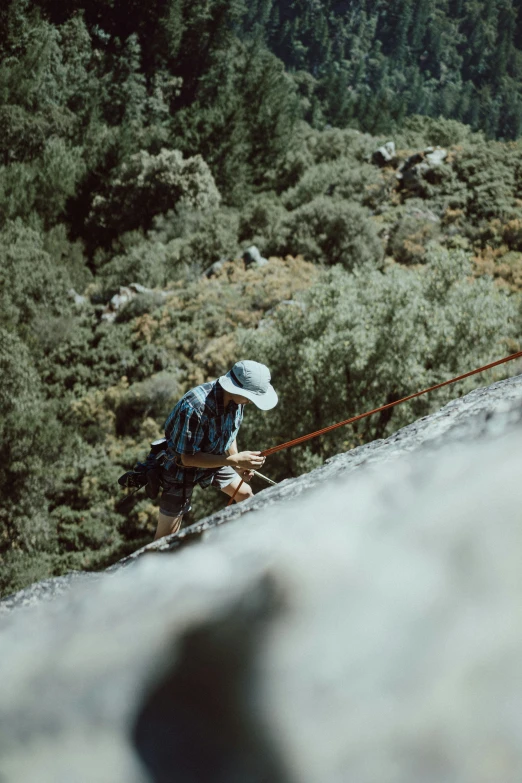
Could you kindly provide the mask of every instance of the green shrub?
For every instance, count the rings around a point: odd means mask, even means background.
[[[276,168],[272,174],[272,187],[280,193],[296,186],[299,181],[309,169],[318,164],[332,162],[344,158],[349,158],[359,162],[364,162],[375,148],[376,140],[367,134],[363,134],[356,130],[349,128],[331,128],[321,131],[313,128],[306,123],[302,122],[297,125],[292,138],[292,143],[281,157]]]
[[[139,432],[143,420],[150,416],[162,424],[181,395],[178,375],[170,372],[165,371],[154,375],[141,382],[132,385],[124,392],[116,408],[116,433],[120,435],[135,434]]]
[[[248,202],[241,212],[238,230],[239,240],[244,246],[255,244],[260,250],[265,256],[276,255],[283,233],[283,225],[288,213],[274,195],[263,194]]]
[[[260,331],[245,333],[240,352],[269,365],[281,403],[267,414],[247,415],[241,437],[247,448],[264,449],[392,401],[490,361],[507,353],[506,340],[514,334],[515,302],[487,278],[477,280],[469,277],[471,267],[468,257],[460,251],[449,252],[436,246],[429,248],[426,265],[414,271],[395,266],[383,273],[365,266],[353,275],[338,267],[323,273],[319,282],[301,297],[303,308],[278,308],[271,325]],[[314,441],[273,456],[267,463],[267,474],[277,476],[297,475],[326,457],[375,438],[384,437],[400,427],[432,411],[456,394],[461,394],[486,379],[482,377],[405,404]]]
[[[37,313],[44,312],[49,315],[61,315],[70,310],[70,304],[67,297],[68,277],[65,270],[54,265],[51,258],[44,248],[44,240],[42,234],[23,225],[21,220],[8,223],[0,235],[0,324],[16,328],[26,337],[31,337],[31,325]]]
[[[12,547],[9,551],[0,552],[0,594],[3,598],[26,587],[30,584],[38,582],[53,575],[54,556],[50,553],[36,552],[28,552]]]
[[[394,136],[396,144],[399,149],[418,149],[424,146],[435,146],[448,147],[461,144],[480,143],[483,139],[483,133],[474,133],[469,125],[465,125],[455,120],[442,117],[436,118],[425,116],[414,115],[405,118],[399,130]]]
[[[52,227],[63,215],[68,198],[74,195],[85,170],[82,158],[82,151],[80,147],[73,147],[61,138],[50,138],[46,142],[40,157],[30,163],[13,163],[7,166],[0,167],[0,202],[3,206],[4,219],[13,220],[17,218],[29,219],[34,212],[41,219],[46,227]]]
[[[302,254],[306,259],[322,262],[330,265],[341,264],[347,269],[353,269],[368,263],[375,265],[381,264],[383,257],[383,248],[375,226],[365,209],[356,204],[321,196],[290,213],[284,223],[284,241],[280,244],[279,251],[283,254]]]
[[[54,546],[54,532],[47,515],[47,491],[52,484],[51,465],[57,458],[66,440],[62,429],[57,421],[54,407],[45,401],[42,386],[28,349],[16,335],[0,327],[0,374],[2,381],[0,388],[0,484],[2,491],[0,502],[0,524],[2,531],[0,542],[0,552],[14,546],[27,552],[47,551]]]
[[[91,316],[87,314],[75,323],[75,327],[45,358],[41,367],[42,377],[45,381],[49,394],[55,396],[71,395],[73,399],[79,399],[91,390],[105,390],[118,384],[124,375],[130,383],[138,382],[163,369],[169,364],[169,358],[164,346],[146,340],[138,325],[132,321],[121,323],[91,323]]]
[[[214,210],[205,214],[200,213],[192,214],[187,221],[181,237],[168,244],[169,259],[167,272],[169,280],[178,278],[180,269],[189,270],[191,278],[198,275],[216,261],[223,259],[232,259],[239,255],[238,235],[239,217],[236,211],[228,210]]]
[[[465,186],[465,197],[460,203],[456,203],[455,196],[451,193],[452,206],[465,208],[468,219],[474,222],[494,218],[509,219],[516,218],[520,212],[520,207],[516,200],[517,196],[517,180],[521,166],[522,145],[520,144],[483,143],[464,148],[461,154],[457,155],[453,163],[454,177]]]
[[[181,207],[178,214],[171,210],[155,218],[153,227],[145,237],[141,231],[124,233],[114,245],[117,253],[110,258],[109,252],[98,253],[96,262],[99,269],[98,278],[106,292],[116,290],[120,286],[138,283],[152,288],[165,286],[169,281],[180,279],[187,275],[195,277],[217,260],[224,258],[233,258],[238,255],[238,233],[239,215],[234,211],[225,209],[219,210],[198,211]]]
[[[151,288],[164,286],[167,280],[167,270],[169,259],[169,250],[165,244],[142,239],[138,244],[131,245],[124,253],[116,255],[100,269],[97,279],[106,291],[116,290],[121,286],[126,286],[132,283],[137,283]]]
[[[215,208],[220,204],[221,198],[209,168],[201,156],[197,155],[185,159],[179,150],[162,149],[156,156],[144,150],[131,156],[115,170],[106,192],[95,196],[89,218],[89,224],[102,243],[107,244],[113,239],[124,232],[140,228],[147,230],[152,227],[154,218],[174,208],[186,207],[203,210]]]
[[[43,242],[44,249],[52,259],[53,265],[64,270],[64,277],[69,280],[74,289],[81,294],[93,280],[93,275],[88,265],[88,261],[85,255],[83,245],[80,240],[71,241],[68,236],[67,226],[62,223],[57,225],[44,235]]]
[[[422,215],[407,213],[394,226],[389,240],[388,251],[396,261],[405,264],[413,264],[425,262],[427,245],[440,235],[440,224]]]
[[[151,291],[138,294],[134,297],[118,311],[116,318],[117,323],[127,322],[146,314],[154,312],[163,306],[165,302],[165,298],[162,292],[155,291]]]
[[[77,567],[89,569],[109,560],[111,555],[122,543],[118,528],[121,520],[115,508],[118,495],[117,477],[123,472],[121,466],[108,452],[107,444],[88,444],[77,436],[75,447],[56,464],[56,476],[50,513],[51,519],[56,529],[58,552],[61,558],[68,553],[78,554]]]
[[[317,164],[306,171],[300,179],[296,186],[282,194],[281,198],[287,209],[295,209],[307,203],[320,196],[330,196],[334,198],[365,204],[373,187],[382,185],[383,177],[379,169],[365,162],[361,163],[352,158],[340,158],[340,159]]]

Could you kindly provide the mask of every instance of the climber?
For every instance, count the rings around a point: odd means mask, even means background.
[[[267,367],[255,361],[245,360],[237,362],[229,372],[215,381],[202,384],[188,391],[172,410],[165,424],[165,435],[167,442],[166,456],[160,468],[160,481],[163,488],[155,540],[179,531],[183,515],[189,511],[192,491],[196,484],[205,487],[213,485],[232,497],[242,478],[243,483],[235,498],[236,503],[247,499],[253,494],[248,482],[252,477],[252,471],[261,467],[265,460],[260,451],[238,451],[237,434],[243,418],[244,406],[252,401],[260,410],[270,410],[278,403],[278,397],[270,382],[271,376]]]

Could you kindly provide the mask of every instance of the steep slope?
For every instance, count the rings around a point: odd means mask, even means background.
[[[450,780],[465,783],[520,780],[522,728],[516,688],[521,673],[522,539],[522,446],[522,375],[471,393],[389,438],[336,457],[316,471],[258,494],[250,503],[218,513],[176,537],[143,549],[134,557],[45,603],[64,586],[53,581],[5,600],[0,632],[5,677],[0,712],[0,774],[4,783],[55,783],[59,780],[138,783],[166,781],[270,781],[386,783]],[[177,552],[182,541],[203,542]],[[31,600],[39,606],[19,608]]]

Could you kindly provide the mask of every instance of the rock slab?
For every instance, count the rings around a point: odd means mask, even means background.
[[[522,712],[518,687],[522,674],[522,441],[522,376],[471,393],[389,438],[336,457],[313,473],[262,492],[247,503],[209,518],[184,534],[145,549],[109,572],[87,580],[79,578],[63,593],[31,606],[21,606],[13,595],[0,622],[3,672],[0,705],[0,780],[4,783],[166,783],[234,783],[346,783],[518,783],[522,777]],[[180,540],[201,542],[179,550]]]

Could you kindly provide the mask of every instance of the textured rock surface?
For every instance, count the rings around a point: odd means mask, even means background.
[[[7,597],[0,601],[0,616],[9,612],[14,608],[25,608],[36,605],[44,601],[52,600],[66,593],[72,585],[94,580],[99,578],[99,574],[87,572],[74,571],[64,576],[51,578],[35,583],[20,591]]]
[[[21,608],[21,595],[8,599],[0,625],[3,676],[0,706],[0,780],[4,783],[104,783],[191,782],[402,783],[518,783],[522,776],[522,724],[519,685],[522,673],[522,442],[522,376],[469,394],[389,438],[336,457],[311,474],[261,492],[249,502],[217,514],[179,535],[147,548],[111,572],[90,578],[77,574],[68,592],[53,598],[48,583],[39,606]],[[182,542],[203,542],[180,550]]]

